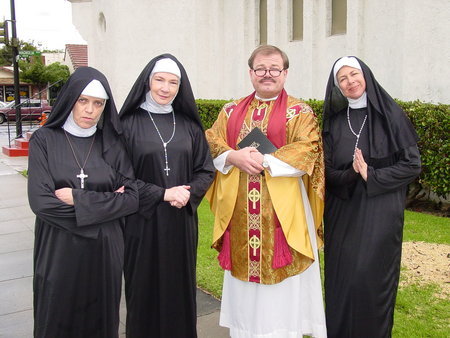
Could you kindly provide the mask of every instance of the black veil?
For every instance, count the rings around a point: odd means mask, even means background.
[[[183,114],[203,128],[195,101],[191,86],[185,70],[181,63],[171,54],[162,54],[152,59],[145,67],[135,82],[126,99],[120,111],[119,115],[121,120],[126,115],[134,112],[145,100],[146,95],[149,91],[149,77],[157,61],[165,58],[169,58],[176,62],[181,72],[181,81],[179,90],[172,104],[175,114]]]
[[[106,162],[116,169],[123,175],[129,177],[133,177],[131,164],[127,159],[123,157],[124,151],[123,145],[121,137],[122,132],[117,111],[109,84],[105,76],[99,71],[90,67],[80,67],[71,75],[61,90],[54,105],[47,121],[43,127],[48,128],[61,128],[64,124],[72,109],[83,90],[91,81],[95,79],[101,82],[109,98],[106,102],[102,115],[96,127],[102,131],[102,138],[103,156]]]
[[[361,67],[366,83],[368,119],[368,128],[371,158],[384,158],[401,150],[417,144],[418,136],[411,122],[404,111],[382,87],[376,80],[368,66],[361,60],[356,57]],[[338,60],[333,65],[328,81],[325,96],[323,119],[323,134],[324,138],[329,135],[330,127],[330,123],[335,115],[345,113],[348,106],[348,102],[339,89],[334,83],[334,76],[333,71],[334,65]]]

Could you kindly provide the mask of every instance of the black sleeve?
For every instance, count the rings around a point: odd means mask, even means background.
[[[326,187],[327,191],[340,198],[344,199],[348,199],[351,195],[355,184],[360,177],[359,173],[355,172],[353,168],[352,162],[350,162],[349,168],[341,169],[337,169],[333,167],[332,154],[333,149],[331,137],[324,137],[324,148],[325,170],[325,175]]]
[[[68,230],[72,232],[78,232],[76,228],[91,225],[95,225],[120,218],[126,215],[137,211],[138,205],[138,195],[136,185],[127,179],[118,174],[116,184],[125,185],[126,188],[124,193],[105,192],[100,192],[78,189],[72,189],[74,202],[74,206],[65,203],[56,197],[55,192],[55,185],[48,166],[48,161],[45,137],[36,132],[33,136],[30,142],[28,180],[28,194],[30,206],[32,210],[41,220],[54,226]]]
[[[195,212],[202,200],[207,190],[214,179],[215,169],[212,158],[210,153],[210,149],[203,131],[195,125],[193,141],[193,152],[194,150],[193,159],[194,160],[193,167],[193,177],[191,181],[186,184],[191,186],[190,191],[190,198],[187,206],[190,210],[191,214]]]
[[[154,184],[145,182],[137,178],[135,181],[139,194],[139,204],[138,213],[147,219],[151,218],[159,203],[163,201],[165,190],[165,188],[158,186]],[[122,119],[121,121],[123,128],[124,145],[126,149],[129,158],[132,159],[133,157],[133,147],[129,145],[131,144],[130,137],[129,133],[134,129],[133,124],[134,120],[132,118],[133,115],[129,115]]]
[[[55,187],[53,179],[50,174],[48,163],[47,149],[45,137],[38,131],[33,134],[33,136],[30,141],[29,150],[28,175],[28,197],[31,210],[35,213],[38,218],[51,225],[69,230],[70,231],[76,227],[76,219],[74,206],[68,205],[57,198],[55,194]]]
[[[136,212],[139,205],[137,184],[133,181],[124,177],[117,172],[117,188],[124,185],[126,190],[122,193],[114,192],[102,192],[90,191],[82,189],[72,189],[74,201],[75,212],[78,226],[82,226],[107,222],[113,220],[123,217]]]
[[[165,189],[159,186],[149,183],[147,183],[139,179],[136,179],[136,183],[138,188],[139,194],[139,208],[138,212],[147,219],[151,218],[159,203],[163,201]]]
[[[399,155],[399,160],[394,165],[378,169],[374,169],[373,167],[368,167],[367,186],[367,193],[369,197],[396,190],[410,183],[420,174],[421,168],[420,154],[417,145],[416,145],[403,150]]]

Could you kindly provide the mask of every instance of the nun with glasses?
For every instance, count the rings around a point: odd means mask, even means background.
[[[31,209],[36,214],[34,260],[34,337],[118,337],[119,315],[124,248],[123,233],[124,217],[137,211],[139,203],[137,185],[128,178],[133,176],[132,167],[120,138],[121,131],[118,116],[109,85],[104,75],[95,69],[88,67],[77,68],[60,93],[46,124],[31,135],[28,171],[28,196]]]
[[[328,337],[391,337],[394,309],[399,279],[405,204],[408,184],[416,179],[421,170],[420,156],[417,145],[418,137],[406,114],[376,80],[368,66],[356,57],[343,57],[336,61],[329,77],[324,104],[323,131],[326,172],[326,197],[324,218],[325,244],[325,294]]]
[[[124,270],[127,311],[126,329],[128,338],[167,337],[196,337],[196,259],[198,235],[198,224],[197,209],[214,176],[214,167],[193,94],[185,69],[175,57],[168,53],[153,58],[142,71],[131,90],[119,114],[124,130],[127,149],[131,159],[135,175],[138,180],[140,204],[138,213],[128,217],[125,229],[125,263]],[[148,207],[146,200],[149,195],[158,196],[161,202],[156,209]]]

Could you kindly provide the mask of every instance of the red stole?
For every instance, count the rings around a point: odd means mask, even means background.
[[[268,121],[267,134],[268,138],[278,149],[286,144],[286,124],[287,94],[284,88],[277,98]],[[255,96],[255,91],[253,93],[241,101],[233,110],[229,118],[227,125],[227,143],[232,149],[236,149],[237,139],[245,119],[250,104]],[[275,224],[276,224],[274,245],[274,256],[272,266],[274,269],[289,265],[292,261],[292,257],[285,237],[282,231],[281,225],[275,213]],[[223,236],[222,249],[218,257],[219,262],[222,268],[226,270],[231,270],[231,256],[230,229],[228,227]],[[251,281],[259,282],[259,278]]]
[[[276,100],[269,119],[267,131],[267,137],[278,149],[286,144],[286,120],[287,98],[287,92],[283,89]],[[233,110],[227,124],[227,143],[231,148],[236,149],[237,138],[241,129],[249,106],[255,96],[255,91],[253,93],[241,101]]]

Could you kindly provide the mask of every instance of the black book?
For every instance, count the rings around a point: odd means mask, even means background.
[[[275,152],[277,149],[266,136],[262,132],[258,127],[254,127],[248,135],[241,140],[238,145],[239,149],[247,147],[253,147],[257,148],[260,153],[265,154],[269,154]]]

